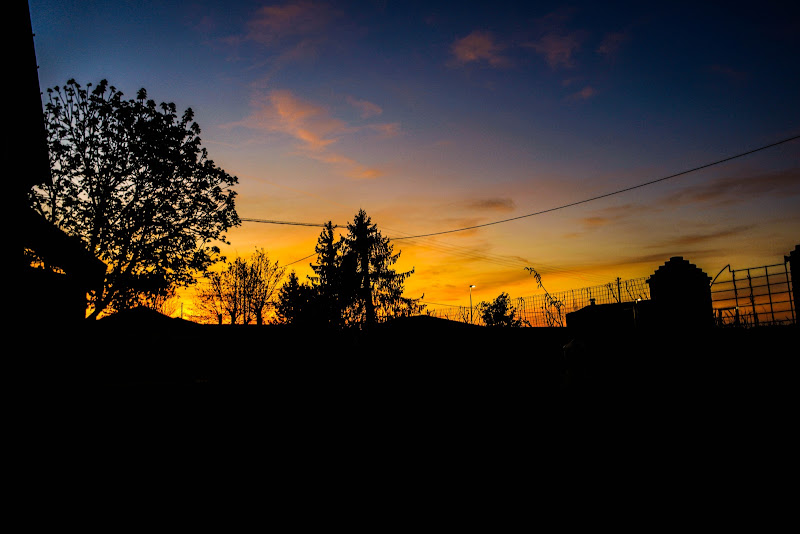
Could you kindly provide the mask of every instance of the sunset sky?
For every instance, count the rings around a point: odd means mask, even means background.
[[[682,256],[713,276],[728,264],[737,269],[781,262],[800,240],[800,139],[681,177],[569,208],[476,229],[408,240],[396,238],[460,229],[547,210],[671,175],[800,134],[800,13],[765,1],[740,10],[726,3],[606,3],[496,2],[130,1],[29,0],[41,91],[74,78],[83,85],[105,79],[131,97],[143,86],[151,99],[194,109],[204,145],[217,165],[239,178],[237,206],[241,218],[345,225],[362,207],[402,254],[398,270],[417,269],[406,285],[406,295],[436,304],[467,305],[471,283],[475,301],[492,299],[504,291],[517,298],[541,293],[525,267],[535,267],[550,292],[650,275],[672,256]],[[316,243],[319,228],[246,222],[229,232],[228,256],[247,256],[258,246],[304,278]]]

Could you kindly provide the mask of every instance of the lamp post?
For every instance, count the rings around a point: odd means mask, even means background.
[[[472,288],[476,287],[475,285],[471,285],[469,286],[470,298],[470,324],[473,324],[473,315],[472,296]]]

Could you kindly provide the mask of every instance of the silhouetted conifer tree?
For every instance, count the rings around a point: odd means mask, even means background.
[[[334,227],[330,221],[324,225],[315,248],[318,263],[310,265],[315,274],[308,277],[315,292],[314,303],[317,314],[321,321],[332,327],[340,327],[344,325],[346,311],[353,299],[351,288],[351,277],[347,275],[351,269],[346,266],[348,260],[343,253],[344,241],[342,237],[337,238],[334,233]]]
[[[291,271],[288,279],[279,291],[276,304],[276,313],[280,322],[297,326],[313,324],[315,292],[309,284],[301,284],[295,272]]]
[[[391,267],[399,260],[400,252],[395,254],[389,238],[384,238],[363,209],[356,214],[352,223],[347,226],[348,234],[344,239],[344,267],[349,270],[348,276],[352,276],[354,296],[351,316],[355,321],[368,326],[386,318],[412,314],[420,311],[422,307],[418,303],[419,299],[403,298],[403,286],[405,281],[415,270],[398,273]]]

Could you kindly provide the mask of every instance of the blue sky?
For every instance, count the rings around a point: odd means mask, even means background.
[[[362,207],[388,236],[398,237],[460,228],[520,216],[656,179],[800,134],[800,14],[770,1],[745,9],[722,3],[571,3],[435,2],[67,1],[30,0],[41,90],[75,79],[83,84],[106,79],[132,97],[141,86],[156,100],[194,108],[204,144],[217,164],[239,177],[238,211],[241,217],[345,224]],[[435,302],[463,303],[474,283],[491,299],[504,290],[516,298],[539,292],[524,266],[536,267],[551,290],[575,288],[627,277],[647,276],[671,256],[680,254],[713,275],[729,262],[735,268],[779,262],[800,240],[800,141],[796,141],[670,181],[561,211],[469,231],[395,243],[403,252],[400,267],[417,269],[406,288]],[[284,265],[312,253],[319,231],[309,228],[246,223],[231,232],[229,253],[245,255],[261,246]],[[307,272],[307,261],[291,265],[301,276]]]

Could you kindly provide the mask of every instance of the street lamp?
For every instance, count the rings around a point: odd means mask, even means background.
[[[473,315],[472,296],[472,288],[476,287],[475,285],[471,285],[469,286],[470,296],[470,324],[473,324]]]

